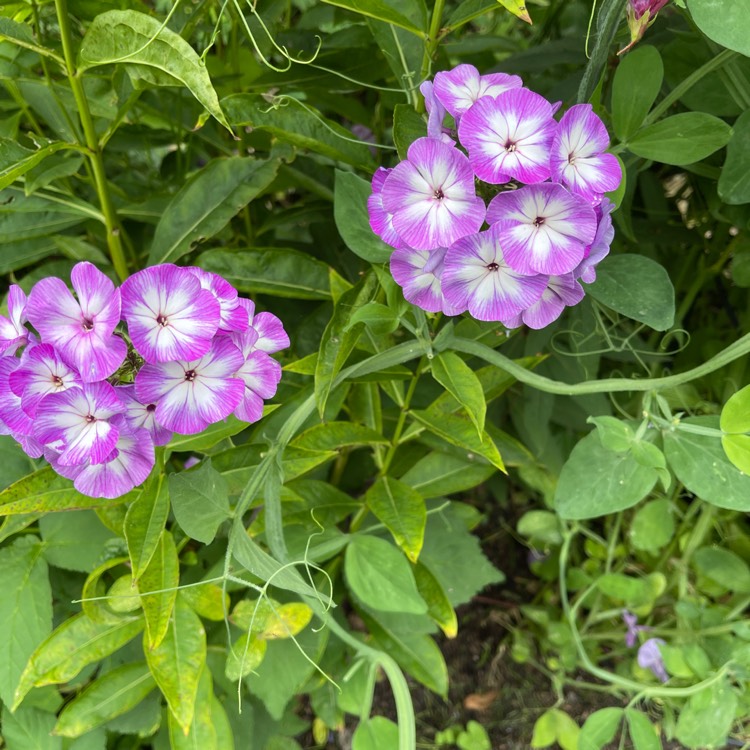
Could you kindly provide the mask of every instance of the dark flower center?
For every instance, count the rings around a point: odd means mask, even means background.
[[[165,327],[168,325],[168,321],[167,317],[161,314],[159,314],[156,319],[157,324],[163,327]]]
[[[189,382],[193,382],[196,378],[197,374],[195,370],[190,370],[185,372],[185,381]]]
[[[85,417],[86,422],[90,424],[96,422],[96,417],[90,414]]]
[[[94,323],[92,319],[84,317],[82,321],[82,326],[84,331],[89,331],[93,330],[94,326]]]
[[[156,408],[156,405],[154,404],[150,404],[146,406],[146,411],[150,413],[154,412]]]
[[[517,148],[517,144],[509,139],[510,140],[507,140],[504,146],[505,150],[510,153],[515,152]]]
[[[53,375],[52,378],[52,382],[55,387],[61,387],[65,384],[64,383],[61,377],[57,375]]]
[[[568,160],[569,164],[573,164],[576,158],[575,154],[576,153],[572,152],[568,154]]]
[[[542,226],[545,222],[545,219],[542,217],[536,217],[533,222],[533,226],[538,227]]]
[[[439,188],[434,191],[434,198],[437,200],[442,200],[445,196],[442,190],[442,188]]]
[[[499,270],[499,266],[496,262],[491,262],[485,267],[491,272],[495,272]]]

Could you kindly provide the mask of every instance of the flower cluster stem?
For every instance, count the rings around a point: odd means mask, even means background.
[[[116,212],[110,194],[100,146],[97,137],[92,117],[80,75],[76,70],[70,21],[66,0],[55,0],[55,7],[59,25],[67,75],[77,107],[89,159],[93,174],[95,187],[105,221],[108,250],[117,275],[122,281],[128,277],[128,270],[121,240],[121,230]]]
[[[420,80],[425,80],[429,75],[433,59],[437,50],[441,37],[440,31],[441,29],[444,10],[445,0],[435,0],[429,28],[425,42],[425,48],[420,75]],[[417,108],[419,112],[425,112],[424,100],[420,97],[418,101]]]

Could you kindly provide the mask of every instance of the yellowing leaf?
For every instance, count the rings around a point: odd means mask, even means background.
[[[497,0],[500,4],[515,16],[529,24],[533,24],[526,7],[524,0]]]
[[[312,619],[313,611],[306,603],[288,603],[279,606],[266,623],[260,637],[265,640],[293,637],[306,627]]]

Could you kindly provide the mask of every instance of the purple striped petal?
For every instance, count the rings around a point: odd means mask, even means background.
[[[220,276],[197,267],[187,267],[198,279],[202,288],[211,292],[220,305],[220,314],[219,329],[225,331],[244,331],[247,327],[247,316],[239,304],[237,290],[228,282]]]
[[[549,161],[551,144],[557,125],[552,116],[553,106],[541,96],[526,89],[512,89],[494,98],[485,97],[477,101],[461,118],[459,126],[459,138],[462,145],[467,149],[473,170],[480,179],[493,184],[501,184],[513,179],[526,183],[534,183],[548,179],[550,175]]]
[[[408,151],[408,159],[397,165],[386,179],[381,193],[384,209],[393,215],[393,227],[404,242],[411,247],[428,250],[448,246],[461,237],[477,231],[484,221],[485,211],[484,203],[475,193],[474,176],[467,158],[457,149],[431,138],[420,138],[413,142]]]
[[[249,422],[258,421],[262,415],[263,407],[263,400],[274,396],[282,373],[281,366],[264,351],[255,351],[250,354],[243,365],[237,370],[236,376],[242,380],[245,388],[242,400],[239,404],[234,413],[239,419]]]
[[[594,209],[585,200],[566,191],[562,186],[551,183],[542,183],[498,194],[491,202],[487,216],[489,222],[498,228],[498,236],[503,248],[504,255],[509,265],[520,273],[540,273],[550,275],[562,275],[573,270],[583,259],[586,246],[592,242],[596,231],[596,215]]]
[[[522,80],[518,76],[499,73],[480,76],[479,72],[474,66],[467,64],[461,64],[448,71],[436,73],[434,80],[434,95],[443,105],[448,112],[456,118],[460,117],[478,100],[485,96],[494,97],[506,91],[522,87]]]
[[[584,297],[584,291],[580,284],[574,279],[573,274],[567,274],[563,276],[551,276],[541,298],[533,305],[523,311],[522,316],[523,322],[532,329],[542,329],[554,321],[559,317],[566,306],[572,306],[578,304]]]
[[[390,269],[395,281],[402,287],[405,299],[428,312],[442,312],[448,315],[457,315],[465,311],[466,307],[458,308],[450,304],[443,294],[441,280],[444,268],[444,261],[447,249],[439,248],[430,251],[409,249],[395,250],[390,260]]]
[[[148,363],[195,359],[204,355],[210,348],[212,339],[218,330],[221,314],[220,304],[211,292],[202,288],[199,279],[187,269],[167,264],[144,269],[129,277],[122,285],[123,313],[133,345]]]
[[[435,95],[432,81],[424,81],[419,87],[425,101],[425,108],[428,114],[427,133],[428,137],[440,139],[449,145],[455,145],[449,134],[449,130],[442,125],[446,114],[446,109]]]
[[[130,430],[146,429],[154,444],[158,446],[166,445],[172,439],[172,433],[157,422],[155,417],[156,403],[143,404],[137,398],[134,385],[116,386],[116,391],[126,407],[123,416]]]
[[[540,298],[547,284],[547,277],[539,275],[523,275],[512,269],[504,259],[497,227],[492,227],[488,230],[459,240],[447,251],[442,279],[444,294],[451,304],[468,310],[475,319],[486,321],[502,321],[512,317],[533,304]]]
[[[596,279],[596,266],[603,258],[607,256],[615,233],[612,224],[611,214],[616,206],[605,197],[595,209],[598,221],[596,234],[590,246],[586,248],[584,259],[573,271],[573,275],[586,283],[593,283]]]
[[[267,312],[261,312],[253,317],[251,323],[252,328],[257,332],[258,338],[254,345],[256,349],[269,353],[274,353],[290,347],[290,341],[281,321],[277,316]]]
[[[15,354],[18,348],[27,342],[29,333],[24,324],[26,320],[26,309],[27,299],[25,294],[19,286],[14,284],[9,287],[7,302],[9,317],[0,316],[0,355],[5,356],[11,356]]]
[[[380,167],[375,172],[372,179],[372,193],[368,198],[367,206],[370,226],[373,232],[387,244],[396,248],[404,246],[404,243],[394,228],[392,223],[393,215],[383,208],[382,189],[386,179],[393,170]]]
[[[33,421],[22,408],[22,399],[11,389],[10,378],[20,365],[20,361],[14,357],[2,357],[0,361],[0,418],[7,428],[8,432],[29,435],[33,432]]]

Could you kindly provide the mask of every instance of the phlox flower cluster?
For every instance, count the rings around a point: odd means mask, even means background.
[[[255,422],[262,416],[264,400],[275,395],[282,368],[270,355],[290,345],[280,319],[269,313],[256,313],[253,302],[240,296],[223,277],[198,269],[165,264],[134,273],[118,288],[90,262],[76,263],[70,274],[74,295],[62,279],[48,276],[35,284],[27,297],[17,285],[10,286],[7,318],[0,316],[0,434],[11,434],[32,458],[44,457],[57,473],[72,480],[78,492],[94,497],[116,498],[145,481],[155,462],[155,446],[167,445],[174,433],[195,434],[233,414],[242,421]]]
[[[557,319],[565,307],[579,303],[585,294],[579,281],[592,282],[596,277],[595,267],[607,254],[614,234],[610,215],[614,207],[605,194],[618,188],[622,175],[617,157],[606,152],[610,140],[605,126],[589,104],[574,105],[558,119],[554,118],[559,105],[522,86],[520,77],[501,73],[482,75],[471,65],[462,64],[422,84],[428,115],[428,135],[413,142],[405,159],[391,169],[381,168],[374,174],[368,208],[372,231],[394,248],[389,265],[394,278],[403,289],[405,298],[426,311],[456,315],[467,311],[481,321],[499,321],[511,329],[522,324],[541,329]],[[455,128],[445,127],[446,115],[451,115]]]

